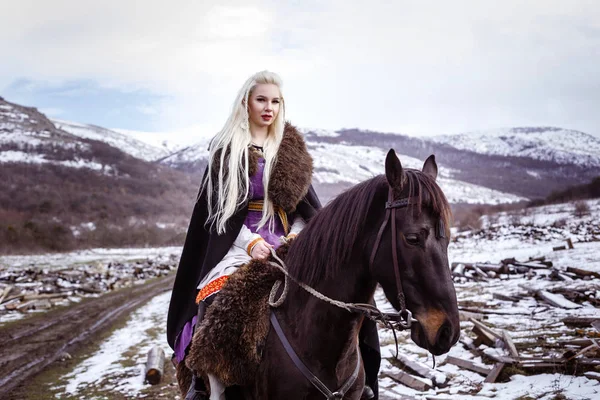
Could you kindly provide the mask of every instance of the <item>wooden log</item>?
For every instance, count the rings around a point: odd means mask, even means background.
[[[582,269],[573,267],[567,267],[567,272],[570,272],[575,274],[581,277],[591,276],[596,278],[600,278],[600,273],[595,272]]]
[[[86,286],[82,286],[75,289],[75,290],[82,291],[86,293],[97,294],[102,293],[102,290],[92,285],[88,285]]]
[[[158,384],[162,378],[164,372],[164,368],[165,356],[163,349],[158,346],[154,346],[148,353],[147,357],[145,377],[146,381],[153,385]]]
[[[476,266],[474,266],[473,269],[480,278],[482,278],[482,280],[487,281],[487,280],[489,277],[485,272],[478,267]]]
[[[20,301],[15,299],[11,301],[9,301],[4,303],[4,308],[9,311],[14,311],[19,306],[20,302]]]
[[[549,267],[552,267],[553,265],[554,264],[550,261],[546,261],[546,257],[545,256],[541,256],[539,257],[529,257],[529,261],[532,262],[538,262],[541,264],[543,264]]]
[[[396,372],[390,372],[386,373],[387,376],[396,381],[402,384],[415,390],[422,391],[426,391],[432,388],[430,384],[424,380],[420,379],[405,372],[400,370]]]
[[[464,271],[466,268],[471,269],[479,268],[481,270],[487,272],[492,271],[497,273],[501,273],[503,274],[508,273],[508,269],[507,265],[501,264],[479,263],[452,262],[451,266],[453,270],[460,267]]]
[[[7,303],[13,300],[19,300],[19,301],[23,299],[24,295],[25,294],[19,294],[15,295],[5,298],[1,304],[3,303]]]
[[[518,267],[525,267],[531,269],[548,269],[548,266],[543,264],[538,263],[524,262],[515,262],[511,264]]]
[[[571,360],[579,356],[584,354],[593,349],[597,349],[600,348],[600,347],[596,341],[592,340],[592,344],[584,348],[575,354],[569,357],[568,360]]]
[[[489,314],[494,315],[530,315],[530,312],[515,312],[508,309],[489,309],[481,308],[463,307],[459,307],[459,311],[471,312],[471,313],[487,315]]]
[[[506,364],[499,362],[501,363],[496,363],[494,367],[486,377],[487,378],[483,381],[486,383],[495,383],[497,379],[505,365]]]
[[[499,354],[498,350],[494,348],[488,348],[483,350],[483,352],[485,356],[494,361],[498,363],[510,364],[514,364],[518,361],[510,357]]]
[[[509,333],[505,330],[503,330],[502,333],[502,339],[504,343],[506,348],[511,356],[516,359],[520,358],[519,357],[519,354]]]
[[[600,374],[599,372],[589,371],[587,372],[585,372],[584,375],[586,377],[589,379],[594,379],[600,381]]]
[[[568,237],[567,241],[567,245],[569,249],[573,249],[574,248],[573,243],[570,237],[569,239]]]
[[[461,263],[457,265],[454,267],[453,265],[452,274],[455,276],[464,276],[465,265]]]
[[[413,360],[405,355],[400,353],[396,359],[406,366],[419,375],[432,381],[433,386],[438,387],[445,385],[447,378],[445,374],[439,371],[434,370],[422,363],[418,361]]]
[[[1,295],[0,296],[0,304],[2,304],[4,300],[8,295],[12,289],[13,287],[12,285],[8,285],[3,291]]]
[[[550,293],[544,290],[539,290],[535,292],[537,296],[553,306],[568,309],[575,309],[583,307],[578,304],[572,302],[568,300],[563,296],[559,294]]]
[[[555,246],[557,247],[553,247],[553,251],[557,251],[566,250],[566,246]]]
[[[451,356],[446,356],[446,362],[467,370],[478,373],[482,375],[486,376],[493,370],[490,368],[488,368],[481,364],[478,364],[472,361],[466,360],[459,358]]]
[[[477,338],[474,343],[477,346],[484,344],[490,347],[496,346],[495,345],[496,338],[487,331],[483,329],[476,325],[475,325],[472,330],[477,336]]]
[[[520,301],[520,298],[519,297],[506,295],[499,293],[493,293],[493,298],[496,299],[506,301],[516,302]]]
[[[483,314],[467,311],[459,310],[459,320],[464,322],[465,321],[469,321],[470,317],[476,320],[480,320],[487,319],[487,316]]]
[[[571,346],[584,347],[589,346],[593,343],[591,339],[573,339],[571,340],[558,342],[559,347]]]
[[[16,310],[21,311],[21,312],[26,311],[34,307],[35,301],[36,300],[30,300],[32,301],[24,302],[23,302],[16,307]]]
[[[600,332],[600,320],[597,320],[593,322],[590,324],[597,332]]]
[[[53,293],[51,294],[38,294],[24,295],[23,297],[23,301],[36,300],[49,299],[62,298],[67,297],[70,295],[67,293]]]
[[[477,326],[481,329],[485,331],[486,331],[493,336],[498,339],[502,339],[502,335],[498,333],[491,328],[484,324],[476,320],[472,319],[471,318],[470,322]]]
[[[562,273],[555,269],[553,269],[550,275],[550,278],[553,279],[557,280],[570,282],[574,280],[570,277]]]
[[[561,320],[566,326],[573,327],[577,327],[584,328],[589,326],[593,326],[593,323],[596,322],[600,324],[600,318],[596,317],[566,317]]]

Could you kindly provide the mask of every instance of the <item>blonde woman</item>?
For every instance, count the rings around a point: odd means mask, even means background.
[[[321,206],[311,183],[313,164],[302,136],[293,126],[285,122],[285,104],[281,89],[282,84],[279,76],[266,70],[251,76],[240,90],[234,103],[232,112],[224,127],[211,141],[209,162],[193,212],[175,281],[169,310],[167,328],[168,342],[174,350],[177,364],[183,362],[198,318],[202,318],[205,307],[222,287],[230,274],[253,258],[264,259],[270,254],[270,249],[281,245],[281,238],[290,238],[296,235]],[[190,392],[186,398],[201,398],[202,384],[198,379],[196,397]]]

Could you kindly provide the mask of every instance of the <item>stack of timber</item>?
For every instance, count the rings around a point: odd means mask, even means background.
[[[157,263],[150,260],[120,263],[98,263],[87,265],[80,265],[75,268],[44,268],[32,266],[24,268],[7,268],[0,271],[0,316],[13,313],[23,313],[35,311],[44,311],[60,305],[65,305],[87,296],[97,296],[118,289],[144,283],[147,280],[167,275],[177,267],[177,261],[173,258],[163,262]]]

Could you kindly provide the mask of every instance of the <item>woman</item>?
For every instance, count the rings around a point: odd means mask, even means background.
[[[301,135],[293,126],[284,122],[285,110],[280,78],[274,73],[263,71],[251,76],[241,89],[235,101],[232,112],[224,127],[211,142],[209,162],[192,216],[175,281],[168,315],[167,334],[169,345],[174,349],[176,363],[183,362],[198,318],[202,318],[204,309],[223,285],[229,275],[252,258],[265,259],[270,253],[270,248],[277,248],[284,238],[290,239],[298,233],[321,205],[311,184],[312,160]]]
[[[280,78],[274,73],[263,71],[251,76],[241,89],[234,103],[232,112],[224,127],[211,142],[209,162],[192,216],[172,293],[167,325],[167,340],[175,352],[174,359],[180,369],[186,355],[196,323],[202,319],[205,310],[232,272],[252,259],[264,259],[285,240],[289,240],[297,234],[321,206],[311,183],[313,165],[301,134],[291,125],[284,122],[285,107]],[[377,398],[377,376],[380,358],[376,325],[365,322],[361,331],[361,352],[367,374],[367,384],[364,398]],[[202,379],[193,381],[186,399],[201,399],[204,389]],[[211,380],[211,386],[219,384]]]

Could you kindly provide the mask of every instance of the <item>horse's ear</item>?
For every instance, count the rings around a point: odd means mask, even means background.
[[[401,188],[403,184],[404,180],[404,172],[401,163],[393,149],[390,149],[386,157],[385,164],[385,172],[387,181],[391,188]]]
[[[421,171],[428,175],[435,180],[437,177],[438,172],[438,168],[435,159],[435,155],[431,154],[426,160]]]

